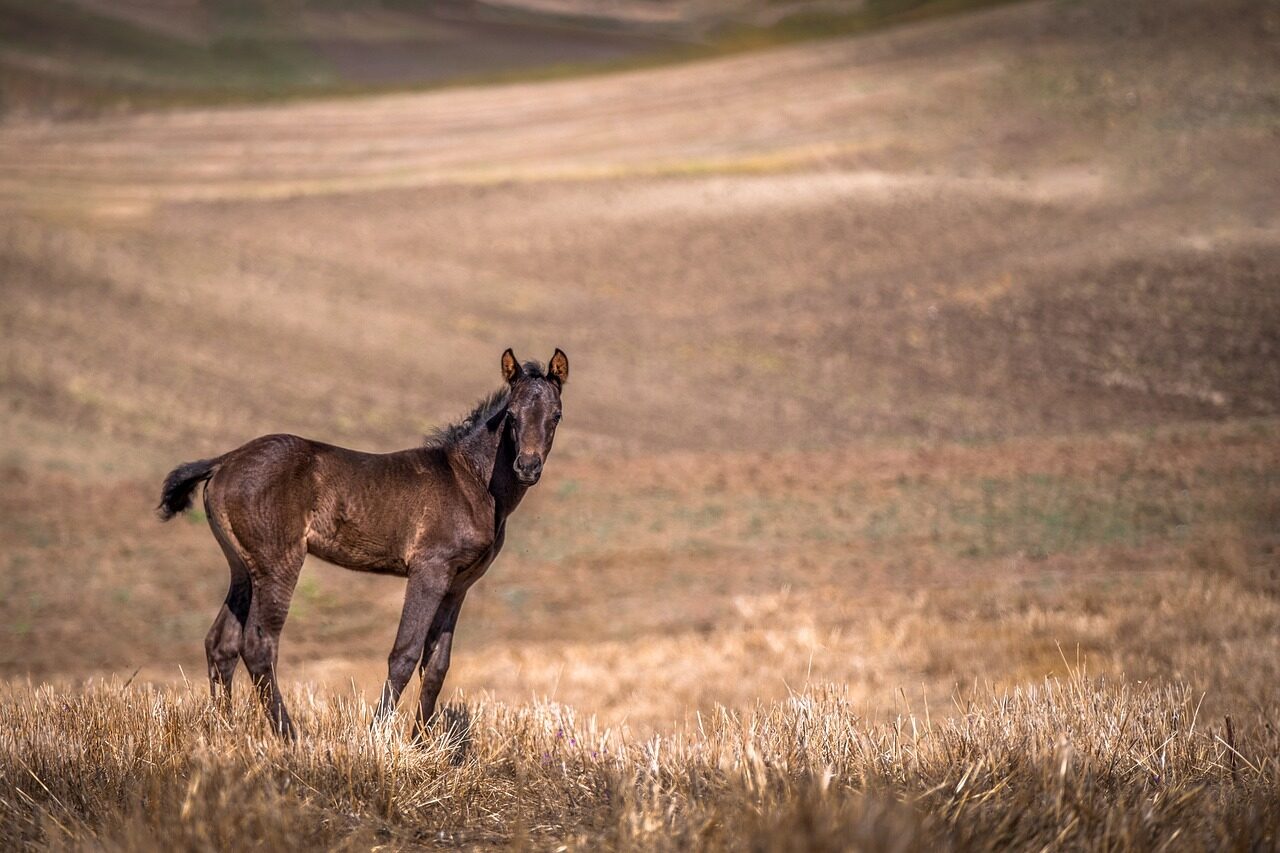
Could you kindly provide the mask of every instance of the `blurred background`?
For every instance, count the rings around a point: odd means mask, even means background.
[[[162,476],[179,462],[218,454],[264,432],[288,432],[377,452],[409,447],[498,385],[502,348],[544,361],[558,345],[573,362],[563,425],[545,477],[513,519],[505,553],[468,597],[447,687],[512,700],[549,696],[639,732],[661,729],[718,703],[740,707],[821,681],[846,682],[872,717],[924,702],[943,715],[978,685],[1015,686],[1069,669],[1193,685],[1210,711],[1276,708],[1280,694],[1280,9],[1270,0],[454,0],[432,3],[403,0],[0,0],[0,678],[64,682],[105,677],[204,682],[203,637],[225,594],[228,570],[199,512],[161,527],[152,514]],[[281,677],[377,694],[397,622],[404,581],[360,575],[308,560],[282,642]]]

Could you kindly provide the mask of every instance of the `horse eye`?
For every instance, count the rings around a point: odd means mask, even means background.
[[[562,412],[556,412],[553,416],[553,420],[557,423],[561,421],[562,416]]]

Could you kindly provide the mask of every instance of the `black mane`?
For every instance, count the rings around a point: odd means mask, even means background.
[[[434,429],[425,436],[424,447],[432,449],[447,449],[456,445],[500,412],[508,404],[511,389],[509,385],[505,385],[480,400],[466,416],[454,422]],[[529,361],[522,364],[524,378],[539,379],[547,379],[543,366],[539,362]]]

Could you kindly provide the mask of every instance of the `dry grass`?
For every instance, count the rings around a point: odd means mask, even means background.
[[[907,850],[1082,847],[1116,849],[1258,849],[1276,844],[1280,827],[1277,766],[1280,738],[1264,716],[1210,721],[1199,716],[1199,698],[1184,688],[1108,684],[1075,671],[1067,677],[975,699],[944,720],[925,707],[879,724],[866,721],[841,687],[821,687],[745,711],[716,710],[686,730],[636,743],[554,704],[511,706],[484,700],[450,706],[449,724],[423,745],[405,741],[397,724],[370,733],[368,707],[346,695],[303,689],[293,693],[307,736],[294,748],[266,733],[255,708],[241,702],[230,724],[216,715],[200,691],[103,683],[71,695],[49,688],[7,687],[0,696],[6,724],[0,735],[0,842],[7,846],[192,849],[334,847],[527,844],[575,849]]]
[[[11,121],[0,128],[0,714],[0,846],[113,849],[468,846],[803,849],[1276,847],[1276,720],[1280,712],[1280,189],[1278,19],[1263,0],[1024,3],[866,36],[592,79],[58,122]],[[279,665],[306,735],[296,750],[269,739],[242,683],[230,724],[211,716],[203,697],[202,638],[226,589],[226,565],[198,513],[160,528],[151,512],[160,479],[177,461],[215,455],[259,433],[286,431],[375,451],[403,447],[492,387],[503,347],[543,359],[558,344],[574,359],[564,424],[545,477],[512,520],[504,554],[467,599],[449,680],[459,734],[411,748],[396,731],[368,735],[364,700],[378,694],[404,584],[309,562],[295,596]]]

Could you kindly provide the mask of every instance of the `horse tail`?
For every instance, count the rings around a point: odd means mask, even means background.
[[[161,521],[165,521],[190,508],[192,501],[192,493],[197,485],[211,477],[222,461],[223,457],[216,457],[182,464],[170,472],[164,481],[160,503],[156,509]]]

